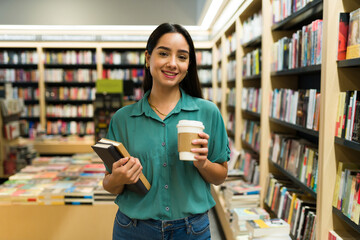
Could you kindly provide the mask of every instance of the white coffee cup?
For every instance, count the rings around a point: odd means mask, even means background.
[[[189,161],[196,161],[198,160],[194,157],[199,154],[191,152],[191,148],[200,148],[200,145],[196,145],[191,143],[193,139],[199,139],[199,138],[198,134],[202,132],[203,132],[204,128],[205,128],[202,122],[198,121],[190,120],[180,120],[177,125],[178,135],[178,144],[179,158],[180,160]]]

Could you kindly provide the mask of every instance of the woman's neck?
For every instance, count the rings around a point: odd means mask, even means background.
[[[179,88],[169,89],[164,90],[156,88],[152,88],[149,96],[148,99],[151,104],[156,106],[157,107],[165,107],[173,104],[178,102],[181,96],[181,93]]]
[[[161,90],[157,88],[152,88],[150,94],[148,98],[148,101],[150,106],[159,117],[163,120],[164,120],[167,115],[174,109],[181,96],[181,93],[179,88],[169,89],[165,90]]]

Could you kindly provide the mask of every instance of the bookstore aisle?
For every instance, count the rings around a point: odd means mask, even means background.
[[[210,229],[212,240],[225,240],[225,237],[220,223],[217,215],[216,212],[215,208],[212,208],[209,212]]]

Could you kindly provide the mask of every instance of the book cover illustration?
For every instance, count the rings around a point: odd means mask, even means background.
[[[346,54],[348,38],[349,20],[349,13],[340,13],[339,18],[339,25],[338,44],[338,51],[337,60],[345,60],[346,58]]]
[[[360,9],[356,9],[356,10],[350,13],[349,25],[348,40],[346,56],[346,60],[347,59],[359,58],[360,56]]]

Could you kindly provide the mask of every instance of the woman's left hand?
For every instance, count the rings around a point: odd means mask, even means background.
[[[200,138],[201,139],[196,139],[192,141],[192,144],[195,144],[200,145],[200,148],[193,148],[192,147],[191,152],[200,154],[194,157],[199,161],[195,161],[193,162],[195,167],[199,169],[200,168],[206,168],[206,166],[208,162],[207,155],[208,157],[208,143],[209,135],[203,132],[198,134]]]

